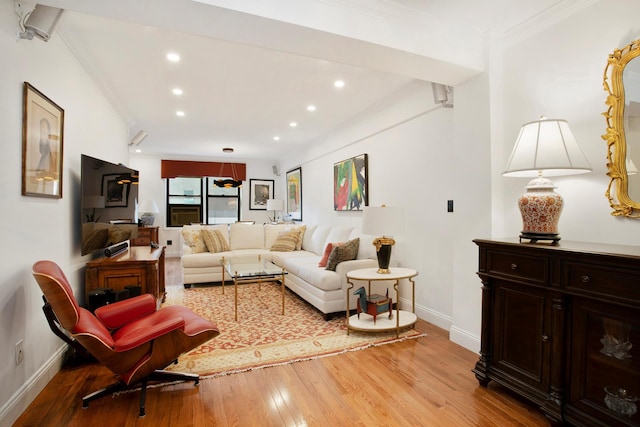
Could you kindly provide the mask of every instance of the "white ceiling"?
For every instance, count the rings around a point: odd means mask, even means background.
[[[66,9],[54,33],[65,41],[129,125],[131,136],[144,129],[149,135],[139,146],[143,153],[162,155],[168,158],[221,157],[223,147],[233,147],[236,152],[228,157],[276,159],[285,153],[322,141],[322,137],[398,92],[435,81],[454,86],[482,70],[482,47],[489,31],[504,33],[539,16],[573,8],[586,0],[248,0],[241,2],[226,0],[164,0],[160,7],[155,0],[110,0],[46,0],[41,3]],[[165,57],[170,50],[182,56],[180,63],[169,63]],[[347,85],[339,91],[332,86],[336,79],[343,79]],[[173,87],[183,88],[184,94],[178,97],[170,93]],[[312,113],[305,109],[310,103],[318,108]],[[175,110],[184,110],[185,117],[176,117]],[[289,126],[291,120],[299,123],[295,129]]]

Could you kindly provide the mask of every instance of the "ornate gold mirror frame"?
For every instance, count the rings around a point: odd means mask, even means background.
[[[633,59],[640,56],[640,40],[636,40],[623,48],[614,50],[609,56],[607,65],[604,72],[604,90],[608,92],[606,103],[608,107],[607,111],[603,113],[606,119],[607,125],[606,134],[601,136],[608,143],[607,165],[608,170],[607,174],[611,179],[606,194],[611,206],[614,210],[610,215],[640,218],[640,203],[631,199],[629,195],[629,179],[627,171],[627,148],[624,119],[625,115],[625,96],[623,78],[623,73],[626,65]]]

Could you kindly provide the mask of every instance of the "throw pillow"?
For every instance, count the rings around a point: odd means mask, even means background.
[[[129,239],[131,234],[131,230],[126,230],[116,227],[110,227],[108,230],[108,234],[107,245],[112,245]]]
[[[298,242],[300,234],[298,231],[289,231],[280,233],[278,237],[271,247],[270,249],[271,251],[286,252],[294,251]]]
[[[212,253],[216,253],[220,252],[229,251],[229,247],[222,233],[218,230],[202,229],[201,233],[205,244],[208,251]]]
[[[99,229],[90,234],[83,242],[82,247],[82,253],[88,253],[94,250],[103,248],[108,245],[106,245],[108,237],[108,230],[105,228]]]
[[[306,225],[302,225],[297,228],[298,233],[299,231],[299,236],[298,241],[296,245],[296,250],[301,250],[302,248],[302,244],[305,232],[306,232]]]
[[[192,253],[198,253],[207,252],[206,246],[202,237],[201,228],[183,227],[182,232],[183,237],[186,245],[191,248]]]
[[[341,243],[328,243],[325,248],[323,256],[318,264],[318,267],[326,267],[327,265],[328,259],[334,247],[343,244]]]
[[[356,238],[345,243],[345,244],[334,247],[331,252],[328,259],[326,269],[328,270],[335,271],[337,266],[341,262],[356,259],[358,253],[359,243],[359,238]]]

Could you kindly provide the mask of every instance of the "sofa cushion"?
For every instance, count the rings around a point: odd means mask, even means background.
[[[300,234],[301,230],[296,230],[290,231],[281,232],[278,237],[270,248],[271,251],[290,252],[296,250],[297,245],[300,238]]]
[[[332,251],[328,259],[326,269],[328,270],[335,271],[336,266],[341,262],[356,259],[358,252],[359,242],[359,238],[356,238],[345,243],[345,244],[336,246]]]
[[[306,250],[310,251],[318,255],[322,256],[327,241],[327,237],[331,229],[331,226],[318,225],[313,233],[311,241],[309,246]]]
[[[233,223],[230,228],[230,246],[231,250],[242,249],[264,249],[265,240],[264,235],[264,226],[259,224],[251,224]]]
[[[301,244],[302,244],[301,248],[302,250],[311,251],[311,247],[312,237],[317,227],[316,225],[305,225],[305,230]]]
[[[377,259],[376,247],[372,244],[376,237],[370,235],[362,234],[359,228],[354,228],[350,235],[348,240],[352,240],[356,238],[360,238],[360,243],[358,251],[357,259]]]
[[[207,248],[208,252],[215,253],[229,251],[229,246],[226,240],[220,230],[213,230],[205,228],[201,230],[202,237]]]
[[[350,240],[349,237],[354,227],[332,226],[323,244],[323,250],[325,247],[326,243],[341,242],[346,242]]]

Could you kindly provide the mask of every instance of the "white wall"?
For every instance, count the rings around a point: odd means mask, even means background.
[[[413,83],[396,96],[370,108],[361,118],[313,145],[303,154],[282,162],[284,172],[301,165],[302,175],[303,223],[311,224],[339,224],[360,227],[362,212],[337,212],[333,210],[333,163],[364,153],[368,154],[369,205],[374,206],[384,204],[391,206],[404,206],[406,215],[406,233],[395,237],[394,256],[400,265],[417,269],[419,273],[416,282],[416,308],[419,316],[446,328],[450,326],[452,315],[452,263],[454,214],[447,213],[447,200],[456,197],[451,177],[459,171],[452,167],[454,148],[453,133],[454,111],[434,104],[430,83]],[[401,297],[408,299],[409,295],[401,290]],[[363,241],[366,246],[372,243]]]
[[[606,93],[603,89],[603,74],[609,54],[616,48],[622,48],[631,41],[640,38],[640,2],[633,0],[609,0],[600,2],[524,41],[504,49],[503,89],[504,93],[504,138],[493,141],[502,157],[493,172],[493,179],[503,181],[504,221],[495,225],[494,236],[513,236],[518,234],[522,224],[516,202],[528,182],[527,178],[504,178],[500,176],[522,124],[536,119],[543,114],[550,118],[563,118],[567,120],[593,168],[591,174],[552,178],[566,203],[559,224],[559,231],[563,240],[591,241],[637,245],[640,228],[640,221],[613,217],[605,193],[609,181],[605,169],[607,145],[601,138],[607,128],[604,117]]]
[[[36,260],[52,259],[63,267],[77,295],[82,295],[85,258],[80,256],[80,155],[84,153],[117,163],[129,161],[126,143],[127,128],[56,33],[49,42],[16,40],[17,21],[13,8],[13,1],[0,2],[0,54],[2,58],[0,85],[0,126],[3,163],[0,172],[0,198],[2,205],[0,212],[3,246],[0,269],[0,385],[0,425],[10,425],[59,368],[63,342],[50,331],[42,311],[42,294],[31,274],[31,267]],[[63,166],[63,199],[50,199],[21,196],[22,120],[22,94],[24,81],[28,81],[65,110]],[[19,366],[15,364],[15,343],[24,339],[24,360]]]

